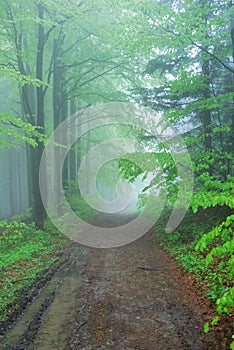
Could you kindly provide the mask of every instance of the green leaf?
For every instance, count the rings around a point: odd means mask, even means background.
[[[209,328],[209,324],[207,321],[204,325],[204,332],[207,333],[208,333],[210,329]]]

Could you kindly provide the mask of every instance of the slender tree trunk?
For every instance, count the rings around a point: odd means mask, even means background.
[[[212,158],[212,139],[211,130],[212,132],[211,123],[211,111],[205,108],[202,112],[202,116],[201,119],[203,124],[204,130],[203,129],[204,143],[204,149],[206,154],[208,154],[208,169],[209,175],[213,175],[212,174],[213,171],[211,162]],[[201,62],[202,68],[203,86],[202,93],[202,97],[206,100],[207,100],[211,97],[210,84],[210,58],[208,58],[205,54]],[[208,0],[200,0],[200,5],[206,9],[208,4]],[[207,25],[209,19],[207,13],[204,13],[202,17],[203,17],[204,23]],[[206,35],[207,40],[208,38],[208,31]]]
[[[58,127],[60,122],[59,119],[59,95],[60,91],[59,80],[59,73],[58,56],[59,50],[58,45],[58,39],[54,39],[54,45],[53,49],[54,53],[53,64],[53,118],[54,130]]]
[[[35,114],[36,105],[35,104],[35,87],[27,84],[19,88],[20,89],[20,93],[22,110],[22,114],[24,117],[25,121],[29,120],[32,125],[36,125]],[[35,177],[35,151],[31,145],[27,144],[26,145],[27,162],[28,184],[28,191],[29,195],[28,197],[29,203],[29,207],[32,208],[33,206],[33,180]]]
[[[35,177],[33,183],[33,212],[36,224],[38,227],[42,227],[45,216],[45,210],[42,201],[40,193],[39,182],[39,168],[40,162],[44,147],[43,143],[39,141],[38,146],[35,150]],[[39,20],[38,31],[37,56],[36,67],[36,78],[43,82],[43,69],[44,47],[44,42],[45,36],[43,24],[42,22],[44,18],[44,7],[41,1],[38,5],[38,16]],[[42,84],[36,88],[37,112],[37,124],[43,131],[44,129],[44,94],[44,90]],[[43,185],[46,186],[46,184]]]
[[[61,73],[59,65],[59,60],[60,44],[58,39],[54,39],[54,45],[53,49],[54,53],[53,64],[53,119],[54,129],[55,131],[61,122],[60,113],[61,88]],[[59,187],[59,183],[60,173],[61,169],[51,169],[53,176],[54,181],[53,185],[53,189],[50,189],[53,191],[53,195],[57,204],[57,208],[54,208],[56,214],[58,215],[62,214],[61,207],[60,208],[61,200],[61,195]],[[60,148],[59,144],[60,140],[56,138],[57,145],[54,150],[54,155],[55,159],[60,159]]]
[[[17,162],[18,177],[17,175],[18,189],[18,213],[22,213],[22,181],[22,155],[20,151],[18,154],[17,160],[16,164]]]
[[[62,49],[61,44],[65,38],[63,36],[58,39],[54,39],[54,52],[53,69],[54,67],[53,76],[53,107],[54,127],[55,130],[63,121],[67,119],[68,115],[68,108],[67,93],[64,84],[65,69],[60,65],[60,58],[62,54]],[[62,172],[62,176],[63,186],[67,188],[69,178],[68,161],[68,155],[64,162]],[[58,171],[55,170],[54,175],[54,190],[57,196],[56,202],[60,205],[60,196],[58,183],[60,175],[59,173],[62,169],[58,169]],[[55,157],[60,157],[60,147],[58,146],[55,151],[56,152]],[[61,212],[58,206],[57,215]],[[58,144],[61,141],[57,140]],[[65,136],[63,134],[63,139]]]
[[[9,199],[10,215],[12,216],[16,214],[16,200],[15,187],[15,183],[16,177],[15,179],[14,165],[15,165],[14,161],[15,161],[13,152],[10,148],[8,158],[8,172],[9,190]]]
[[[68,105],[66,97],[66,92],[65,90],[62,90],[62,94],[61,95],[62,99],[61,112],[61,122],[62,122],[67,119],[68,115]],[[68,153],[67,155],[64,162],[63,166],[62,175],[63,182],[63,186],[67,186],[68,184]],[[67,140],[68,136],[69,138],[68,132],[67,130],[66,136],[65,134]],[[64,89],[64,87],[62,88]]]
[[[232,114],[231,121],[231,150],[230,150],[232,155],[234,155],[234,117]],[[234,16],[232,16],[231,23],[231,33],[232,51],[232,56],[234,62]],[[234,176],[234,160],[233,160],[230,165],[231,165],[230,167],[231,175]],[[233,90],[234,92],[234,74],[232,74]],[[233,102],[234,104],[234,99]]]
[[[70,149],[68,156],[68,163],[69,181],[69,191],[71,194],[73,190],[74,192],[74,186],[76,180],[77,182],[77,149],[76,145],[72,145],[74,146]],[[70,115],[71,115],[75,114],[76,110],[74,100],[71,100],[70,103]]]
[[[209,175],[212,175],[213,171],[211,162],[212,160],[212,133],[211,118],[211,114],[210,110],[206,109],[204,109],[202,113],[202,120],[204,128],[203,132],[204,138],[204,148],[205,152],[209,155],[208,159],[209,165],[208,163],[209,168],[208,169]],[[203,89],[203,98],[207,100],[208,99],[210,98],[210,77],[209,62],[210,61],[206,60],[202,63],[202,71],[204,88]]]

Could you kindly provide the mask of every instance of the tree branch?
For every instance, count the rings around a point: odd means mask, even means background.
[[[195,43],[191,38],[188,39],[191,41],[192,45],[193,45],[198,48],[202,51],[206,53],[214,59],[218,61],[224,68],[228,70],[233,74],[234,74],[234,69],[233,69],[226,64],[218,57],[214,54],[209,51],[209,50],[204,47],[200,45]]]
[[[220,59],[219,57],[212,53],[207,49],[201,45],[200,45],[195,42],[189,37],[188,38],[192,45],[196,47],[210,56],[222,65],[222,66],[233,74],[234,74],[234,69],[233,69]],[[166,28],[157,21],[156,20],[157,25],[165,32],[169,33],[176,37],[180,37],[181,36],[180,34],[175,32],[172,30]],[[153,20],[151,16],[149,16],[152,20]]]

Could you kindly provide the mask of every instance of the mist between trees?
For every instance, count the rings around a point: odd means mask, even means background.
[[[222,183],[229,181],[233,174],[234,127],[233,108],[233,7],[230,1],[215,1],[211,4],[207,1],[190,2],[154,1],[121,2],[83,1],[78,2],[24,1],[19,4],[12,1],[1,1],[1,104],[1,147],[12,149],[1,154],[2,193],[1,216],[9,216],[23,212],[27,207],[31,208],[34,219],[39,224],[46,216],[41,202],[38,181],[38,171],[45,140],[59,124],[73,114],[91,105],[113,101],[137,103],[151,108],[159,113],[183,134],[194,164],[197,190],[212,187],[211,178],[216,180],[216,187],[221,191]],[[101,141],[107,131],[100,129],[99,136],[97,130],[94,136],[87,132],[69,153],[63,168],[63,180],[71,190],[71,181],[75,181],[77,176],[77,167],[83,154],[95,144]],[[140,135],[132,129],[131,136],[142,144],[142,149],[162,152],[163,146],[158,147],[155,135]],[[149,127],[153,120],[143,120],[143,126]],[[17,146],[17,151],[11,151]],[[121,134],[120,127],[117,135]],[[127,137],[123,131],[122,136]]]

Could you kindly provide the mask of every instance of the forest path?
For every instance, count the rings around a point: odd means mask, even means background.
[[[4,339],[5,345],[0,349],[35,350],[94,350],[98,349],[131,350],[222,350],[215,340],[205,340],[203,332],[204,311],[196,299],[196,288],[183,276],[181,268],[167,255],[157,243],[153,234],[149,233],[138,240],[128,245],[117,248],[107,249],[91,249],[72,244],[69,260],[54,276],[50,282],[39,292],[38,296],[27,308],[21,318]],[[109,224],[113,225],[113,220],[109,220]]]
[[[80,349],[85,350],[107,349],[120,350],[193,350],[222,349],[215,342],[208,344],[208,340],[205,341],[203,331],[204,311],[197,301],[193,286],[182,277],[182,270],[160,247],[151,232],[133,243],[119,248],[107,249],[92,249],[89,254],[83,278],[83,285],[78,297],[83,300],[83,306],[77,315],[73,327],[72,335],[66,350]]]

